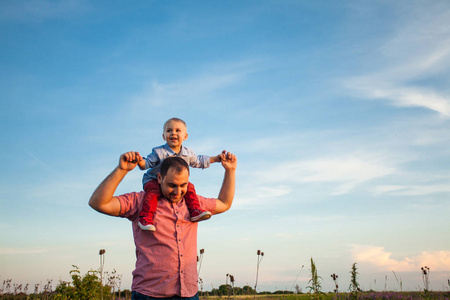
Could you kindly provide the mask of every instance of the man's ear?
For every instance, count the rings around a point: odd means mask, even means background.
[[[162,177],[160,173],[158,173],[157,176],[158,183],[161,184],[162,181]]]

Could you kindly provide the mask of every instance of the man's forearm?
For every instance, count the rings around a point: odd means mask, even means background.
[[[120,211],[120,205],[113,200],[114,194],[119,184],[128,172],[129,171],[116,167],[102,182],[97,188],[94,192],[89,201],[89,205],[94,209],[98,211],[106,214],[115,216],[119,215]]]
[[[228,210],[231,206],[234,198],[235,192],[235,177],[236,171],[234,170],[226,170],[225,173],[224,180],[221,189],[219,193],[218,200],[219,200],[223,203],[223,207],[219,213]]]

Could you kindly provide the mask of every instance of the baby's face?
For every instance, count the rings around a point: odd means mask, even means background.
[[[170,148],[174,149],[179,149],[181,146],[183,141],[187,139],[188,136],[185,125],[181,122],[175,121],[171,121],[173,122],[168,123],[164,129],[163,138],[166,141]]]

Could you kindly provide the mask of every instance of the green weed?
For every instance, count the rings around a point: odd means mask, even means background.
[[[352,268],[350,272],[351,276],[351,280],[349,288],[350,293],[349,298],[349,300],[354,300],[358,299],[358,294],[361,290],[359,284],[357,280],[357,276],[359,273],[357,272],[356,261],[352,266]]]
[[[324,293],[321,291],[322,289],[320,280],[322,279],[317,273],[317,269],[314,262],[312,256],[311,259],[311,278],[308,283],[310,284],[310,285],[306,287],[308,289],[312,299],[317,300],[319,300]]]

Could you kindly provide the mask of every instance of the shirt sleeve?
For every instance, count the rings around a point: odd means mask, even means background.
[[[116,197],[119,199],[120,205],[120,210],[119,217],[126,218],[132,221],[139,217],[139,212],[141,205],[142,207],[143,192],[138,193],[134,192],[133,193],[129,193],[118,196]]]
[[[190,166],[196,168],[200,168],[204,169],[210,167],[210,156],[204,155],[195,155],[195,153],[191,153],[194,154],[190,156]]]
[[[159,164],[161,160],[157,150],[156,148],[153,148],[151,153],[145,158],[146,163],[145,165],[145,169],[153,168]]]
[[[201,208],[204,210],[210,211],[211,213],[215,211],[216,207],[216,199],[214,198],[206,198],[199,195],[197,195]]]

